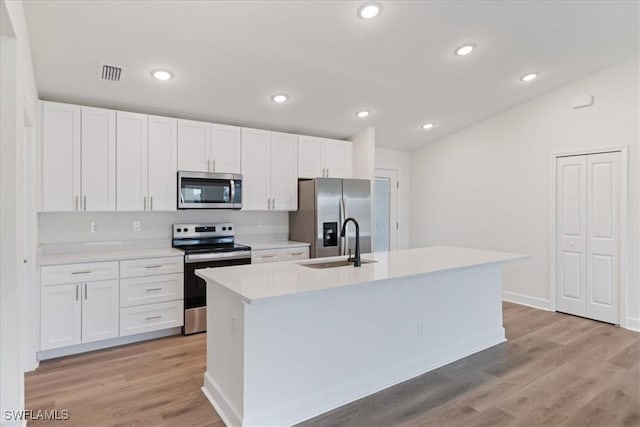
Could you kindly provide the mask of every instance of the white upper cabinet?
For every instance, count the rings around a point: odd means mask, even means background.
[[[177,120],[172,118],[149,116],[148,121],[148,182],[149,210],[158,211],[176,211],[177,198]]]
[[[270,167],[270,183],[271,205],[271,210],[280,210],[295,211],[298,207],[298,202],[297,198],[298,192],[297,180],[298,170],[298,139],[297,135],[272,132],[271,136],[270,155],[269,159]]]
[[[299,142],[298,165],[298,178],[305,178],[327,177],[338,178],[351,178],[353,174],[352,171],[352,143],[348,141],[334,140],[330,139],[305,136],[299,136]]]
[[[178,120],[178,169],[190,171],[236,173],[240,173],[241,166],[240,133],[240,128],[231,126],[184,120]]]
[[[236,173],[240,173],[241,169],[241,129],[234,126],[212,124],[211,127],[211,143],[210,168],[213,172]]]
[[[211,138],[211,126],[209,123],[186,120],[178,120],[178,170],[206,172],[210,170]]]
[[[297,210],[297,135],[287,134],[251,129],[242,129],[242,162],[243,184],[243,210]]]
[[[332,140],[325,140],[324,147],[324,157],[326,173],[326,177],[339,178],[353,178],[352,165],[352,153],[353,147],[352,143],[348,141]]]
[[[59,211],[114,211],[116,204],[116,118],[115,111],[47,102],[42,102],[42,168],[42,210],[46,212]]]
[[[41,210],[48,212],[61,212],[78,210],[80,194],[81,128],[81,106],[49,102],[42,102],[42,178],[41,187],[42,201]]]
[[[270,206],[268,205],[270,196],[269,175],[269,167],[270,133],[266,131],[251,129],[242,129],[242,145],[241,149],[242,157],[242,172],[243,176],[242,189],[242,198],[243,210],[268,210]]]
[[[83,211],[114,211],[116,207],[116,118],[115,111],[88,107],[82,107],[81,144],[81,185],[82,197],[81,202]]]
[[[141,114],[121,112],[117,112],[117,211],[140,211],[145,209],[148,183],[148,154],[147,150],[148,142],[148,116]]]
[[[117,112],[117,211],[170,211],[176,209],[177,135],[177,120],[168,118],[131,113]]]

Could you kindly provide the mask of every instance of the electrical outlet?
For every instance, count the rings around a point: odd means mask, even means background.
[[[424,324],[418,321],[416,325],[416,331],[417,337],[421,337],[424,333]]]
[[[132,230],[135,232],[140,232],[141,230],[141,221],[139,220],[134,220],[132,224]]]
[[[96,223],[92,221],[91,223],[90,221],[90,233],[96,233]]]

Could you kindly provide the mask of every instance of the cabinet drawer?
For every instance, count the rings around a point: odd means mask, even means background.
[[[308,247],[299,247],[297,248],[290,248],[282,250],[282,260],[290,260],[309,259],[309,251]]]
[[[154,258],[120,261],[120,277],[123,278],[133,277],[152,276],[162,274],[183,273],[183,257],[166,257],[164,258]]]
[[[124,336],[177,327],[183,325],[183,300],[175,301],[123,308],[120,309],[120,336]]]
[[[183,299],[183,273],[122,279],[120,281],[120,307],[125,307]]]
[[[280,261],[282,260],[281,250],[262,250],[260,251],[251,251],[251,260],[252,264],[255,264]]]
[[[118,261],[108,262],[88,263],[45,266],[41,267],[41,285],[46,286],[59,284],[85,282],[104,280],[118,279]]]

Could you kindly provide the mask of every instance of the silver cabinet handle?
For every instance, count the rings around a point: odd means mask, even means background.
[[[76,289],[75,300],[78,301],[79,299],[79,285],[76,285]]]
[[[326,177],[329,177],[330,174],[329,169],[328,167],[326,170]]]
[[[326,171],[325,173],[326,169],[324,167],[322,170],[322,177],[325,177],[326,175]]]
[[[216,161],[214,158],[212,162],[213,163],[212,170],[213,171],[217,170],[216,169]]]
[[[88,296],[87,287],[87,283],[84,283],[84,299],[87,300]]]
[[[157,316],[146,317],[145,320],[153,320],[162,318],[163,317],[159,315]]]
[[[294,256],[298,256],[303,255],[303,252],[295,252],[297,253],[292,253],[289,255]]]
[[[164,266],[162,265],[149,265],[144,267],[147,269],[160,268]]]
[[[275,199],[276,201],[275,197],[273,198],[272,199],[272,210],[275,210],[275,203],[276,205]]]
[[[71,273],[72,275],[83,274],[89,274],[93,272],[91,270],[87,270],[85,271],[76,271]]]
[[[276,255],[259,255],[259,258],[266,259],[274,258],[278,256]]]
[[[87,196],[85,196],[87,195],[83,196],[83,199],[84,211],[88,210],[87,209]]]
[[[79,201],[79,197],[77,194],[75,197],[75,211],[78,211],[79,206],[78,205]]]
[[[151,195],[150,200],[150,210],[153,211],[153,198]]]
[[[148,288],[150,289],[145,289],[146,293],[147,292],[159,291],[163,289],[161,288]]]
[[[268,198],[268,210],[270,210],[271,204],[271,198]]]
[[[143,210],[147,211],[145,210],[147,210],[147,206],[146,201],[147,199],[145,195],[143,198]]]
[[[210,171],[210,161],[211,160],[207,159],[207,171]]]

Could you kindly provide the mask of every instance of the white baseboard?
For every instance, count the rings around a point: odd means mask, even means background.
[[[640,318],[628,317],[626,319],[626,323],[625,328],[631,330],[638,332],[640,332]]]
[[[506,291],[502,291],[502,297],[503,301],[514,303],[548,311],[551,309],[550,301],[546,299],[535,297],[530,296],[513,292]]]

